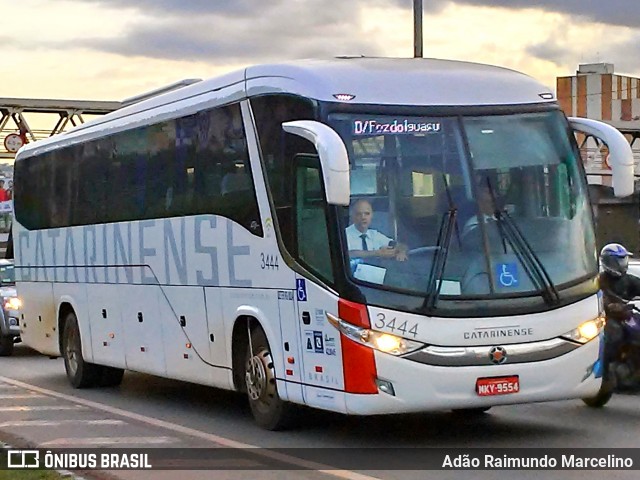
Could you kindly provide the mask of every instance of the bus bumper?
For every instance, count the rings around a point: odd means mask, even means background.
[[[601,379],[595,377],[592,371],[599,354],[599,338],[555,359],[530,363],[464,367],[446,367],[426,365],[375,351],[377,378],[392,384],[394,394],[382,393],[368,395],[346,394],[346,409],[349,414],[362,415],[417,412],[486,407],[490,406],[584,398],[594,395],[600,387]],[[476,382],[478,378],[495,377],[509,377],[518,375],[519,381],[519,392],[501,395],[481,396],[476,393]]]

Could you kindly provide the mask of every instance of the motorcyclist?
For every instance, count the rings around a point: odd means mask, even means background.
[[[599,277],[599,282],[603,295],[603,300],[605,312],[607,319],[621,321],[627,320],[631,315],[633,308],[628,302],[634,298],[640,296],[640,278],[627,274],[629,258],[632,254],[622,245],[616,243],[612,243],[603,247],[600,254],[600,262],[602,271]]]
[[[603,356],[604,364],[609,366],[615,361],[619,351],[625,341],[624,329],[621,323],[628,321],[632,316],[633,306],[629,301],[640,295],[640,278],[627,273],[629,258],[632,254],[622,245],[616,243],[612,243],[603,247],[600,253],[600,262],[602,270],[599,276],[599,283],[603,298],[603,304],[607,321],[605,328],[605,342]],[[611,386],[615,387],[615,377],[608,368],[604,371],[605,382],[611,382]]]

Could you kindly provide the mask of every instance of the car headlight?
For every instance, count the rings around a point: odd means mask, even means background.
[[[412,352],[425,346],[423,343],[406,339],[402,337],[387,333],[360,327],[351,324],[327,312],[326,315],[329,322],[332,325],[348,338],[368,347],[378,350],[382,352],[397,356]]]
[[[17,297],[9,297],[4,299],[4,309],[7,310],[20,310],[22,306],[22,301]]]
[[[562,337],[582,344],[586,343],[597,337],[601,332],[605,325],[606,321],[604,316],[600,316],[592,320],[586,321],[573,330],[561,336]]]

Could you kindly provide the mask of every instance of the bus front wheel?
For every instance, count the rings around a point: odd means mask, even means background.
[[[82,347],[79,327],[76,315],[72,311],[66,317],[63,334],[62,348],[66,373],[71,385],[75,388],[86,388],[95,386],[102,372],[99,366],[84,361],[82,353]]]
[[[277,389],[275,368],[270,348],[264,332],[258,326],[251,334],[251,343],[247,350],[245,366],[245,382],[251,411],[256,422],[260,426],[268,430],[281,430],[287,427],[291,420],[291,405],[280,398]]]
[[[492,408],[490,406],[486,407],[467,408],[463,409],[455,409],[451,411],[456,415],[470,417],[480,416]]]

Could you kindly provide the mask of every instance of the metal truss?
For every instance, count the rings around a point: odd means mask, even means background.
[[[56,134],[78,125],[84,123],[84,116],[93,116],[107,114],[121,107],[123,103],[116,101],[91,101],[69,100],[30,99],[14,98],[0,98],[0,159],[12,159],[16,156],[14,152],[7,151],[4,144],[4,139],[11,134],[18,134],[24,143],[36,141]],[[40,117],[38,122],[33,121],[32,123],[45,123],[51,118],[51,128],[32,129],[26,117]]]

